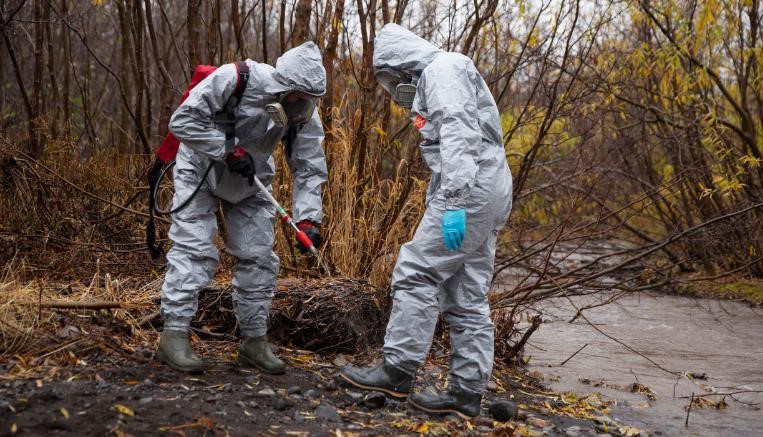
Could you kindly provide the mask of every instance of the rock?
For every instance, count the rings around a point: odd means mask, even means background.
[[[571,426],[565,430],[565,435],[571,437],[576,437],[581,436],[582,432],[582,428],[578,426]]]
[[[330,380],[326,381],[325,386],[325,390],[330,391],[336,391],[338,388],[338,386],[335,380],[331,379],[333,380]]]
[[[303,415],[298,412],[300,411],[295,411],[293,415],[293,420],[298,423],[301,423],[305,421],[305,419]]]
[[[290,395],[297,394],[301,393],[302,390],[301,387],[297,386],[292,386],[287,389],[287,393]]]
[[[277,394],[276,393],[273,389],[269,388],[265,388],[257,392],[258,395],[263,396],[274,396]]]
[[[145,405],[150,403],[153,401],[153,397],[144,397],[139,399],[139,404],[141,405]]]
[[[153,381],[149,378],[145,378],[141,383],[144,387],[152,387],[155,385]]]
[[[363,395],[360,393],[348,390],[346,393],[349,396],[354,400],[359,400],[363,398]]]
[[[315,390],[311,389],[308,389],[304,394],[305,399],[314,399],[319,397],[319,393]]]
[[[567,404],[566,402],[560,399],[558,399],[551,401],[551,403],[552,407],[557,408],[562,408],[566,406]]]
[[[251,375],[246,377],[246,383],[249,384],[255,384],[259,381],[259,377],[256,375]]]
[[[248,406],[251,408],[259,408],[259,404],[255,401],[253,400],[248,402]]]
[[[210,396],[205,399],[206,402],[210,402],[210,403],[218,401],[223,399],[223,395],[221,393],[217,393],[217,394]]]
[[[494,402],[490,405],[489,410],[490,416],[494,419],[498,421],[504,422],[508,421],[517,417],[518,413],[517,407],[514,403],[507,401],[503,401],[499,400]]]
[[[487,390],[489,391],[496,392],[498,389],[498,385],[493,381],[489,381],[487,385]]]
[[[80,328],[71,325],[67,325],[57,331],[56,334],[59,338],[68,339],[74,339],[78,338],[81,334]]]
[[[367,407],[373,409],[381,408],[385,406],[387,398],[383,393],[379,392],[371,392],[365,396],[363,400],[363,404]]]
[[[283,411],[287,409],[291,406],[289,402],[285,399],[284,398],[280,398],[275,402],[274,409],[279,411]]]
[[[532,417],[527,420],[527,424],[540,428],[546,428],[552,426],[551,422],[536,417]]]
[[[321,403],[318,407],[315,412],[316,418],[322,421],[338,422],[341,419],[335,407],[331,405],[326,403]]]

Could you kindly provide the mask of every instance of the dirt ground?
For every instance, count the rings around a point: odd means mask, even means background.
[[[606,406],[595,395],[578,397],[544,392],[529,375],[498,369],[484,400],[482,416],[471,420],[464,420],[454,416],[434,417],[414,411],[405,403],[378,396],[371,396],[337,382],[336,375],[340,366],[355,358],[344,355],[325,356],[309,352],[279,348],[278,352],[290,365],[284,376],[267,375],[235,364],[236,343],[220,341],[196,342],[214,367],[200,376],[176,372],[154,361],[152,348],[138,348],[131,354],[125,351],[89,353],[86,358],[76,342],[67,347],[68,363],[54,362],[25,363],[20,357],[4,359],[0,365],[0,435],[46,436],[55,435],[77,436],[104,435],[126,436],[169,435],[193,436],[310,435],[548,435],[571,436],[602,435],[602,419],[591,419],[606,414]],[[442,387],[446,377],[446,356],[432,356],[420,374],[416,390],[429,386]],[[493,400],[512,399],[520,408],[519,418],[507,423],[488,419],[488,409]],[[610,427],[609,432],[617,436],[617,429]],[[373,358],[366,357],[358,360],[368,362]]]

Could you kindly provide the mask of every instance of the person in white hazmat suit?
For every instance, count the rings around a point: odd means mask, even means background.
[[[243,338],[239,350],[239,362],[278,375],[285,370],[284,363],[272,353],[266,337],[269,308],[279,268],[279,259],[273,250],[275,209],[248,179],[256,175],[269,189],[275,171],[273,151],[282,138],[286,145],[286,154],[293,178],[292,208],[295,220],[316,245],[320,244],[319,228],[322,218],[321,186],[328,178],[322,143],[324,134],[318,112],[315,108],[316,100],[325,93],[326,75],[318,47],[310,41],[283,53],[274,66],[247,60],[249,77],[232,121],[220,122],[226,103],[234,92],[239,76],[234,63],[221,66],[196,86],[171,117],[169,129],[182,142],[175,162],[173,208],[188,198],[200,183],[201,187],[186,207],[173,215],[169,236],[174,243],[167,256],[168,267],[161,293],[161,311],[165,324],[156,358],[177,370],[193,372],[203,371],[206,365],[191,349],[188,333],[191,322],[197,310],[199,291],[209,283],[218,266],[218,252],[215,245],[217,229],[216,210],[222,201],[227,235],[227,252],[236,259],[232,280],[234,309]],[[211,169],[205,179],[204,174],[211,164]]]
[[[382,364],[371,368],[344,367],[340,373],[341,378],[358,388],[383,391],[394,397],[405,398],[410,392],[417,369],[424,361],[430,349],[439,309],[450,326],[451,347],[449,388],[446,393],[415,393],[407,399],[413,406],[432,413],[453,413],[464,416],[479,416],[481,399],[491,375],[494,349],[494,328],[489,316],[487,293],[493,276],[497,234],[508,218],[512,203],[512,179],[503,147],[499,110],[485,82],[470,59],[460,54],[443,51],[398,25],[388,23],[376,36],[373,61],[376,79],[399,105],[410,109],[410,116],[423,138],[421,152],[432,173],[426,198],[426,210],[411,241],[402,245],[392,277],[393,306],[386,332]]]

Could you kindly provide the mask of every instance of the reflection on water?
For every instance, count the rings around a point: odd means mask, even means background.
[[[553,389],[580,392],[598,391],[618,403],[612,410],[612,416],[625,423],[663,435],[708,436],[763,436],[763,393],[742,393],[734,396],[740,403],[727,398],[728,408],[720,410],[712,408],[692,409],[688,429],[684,425],[688,400],[680,397],[700,394],[763,390],[763,309],[751,307],[743,303],[671,296],[650,296],[641,294],[622,298],[615,303],[585,311],[588,320],[604,332],[642,353],[666,369],[682,373],[706,374],[707,379],[692,381],[669,374],[600,333],[580,318],[573,323],[568,322],[577,311],[567,299],[556,299],[542,303],[540,310],[544,315],[545,322],[533,336],[525,350],[526,355],[531,356],[530,369],[542,371]],[[650,400],[643,394],[631,393],[625,388],[635,382],[645,385],[656,394],[656,400]],[[573,301],[578,308],[606,298],[576,297]],[[564,365],[559,365],[587,342],[586,347]],[[708,400],[719,401],[722,397],[709,397]]]

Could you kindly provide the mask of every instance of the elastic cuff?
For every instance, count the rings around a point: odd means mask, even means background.
[[[394,355],[390,354],[384,354],[384,360],[386,364],[395,368],[409,375],[414,375],[417,371],[421,364],[411,361],[402,361],[397,359]]]
[[[163,329],[166,330],[188,332],[190,328],[191,323],[191,319],[185,320],[187,319],[171,319],[164,319]]]
[[[450,388],[451,387],[459,390],[482,395],[486,391],[487,385],[487,381],[484,382],[480,381],[467,381],[451,377],[449,384]]]
[[[267,327],[260,327],[252,326],[248,327],[240,326],[240,329],[242,337],[261,337],[267,335]]]

